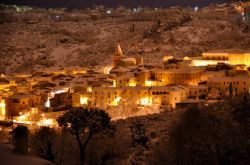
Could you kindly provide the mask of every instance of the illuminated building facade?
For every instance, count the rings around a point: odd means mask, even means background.
[[[91,93],[89,93],[93,91],[92,90],[88,92],[77,92],[73,94],[72,95],[72,106],[75,107],[80,107],[88,105],[91,103]]]
[[[219,63],[224,63],[232,65],[236,65],[243,64],[249,66],[250,66],[250,51],[234,50],[217,50],[219,51],[215,51],[207,52],[202,54],[202,59],[193,59],[191,65],[194,66],[200,66],[215,65]]]
[[[6,106],[5,99],[1,99],[0,102],[0,117],[4,117],[6,113]]]
[[[26,112],[30,110],[30,109],[34,107],[38,107],[38,109],[41,105],[41,97],[36,95],[30,94],[15,94],[11,96],[6,100],[6,114],[7,116],[12,115],[14,116],[19,115],[20,112]]]
[[[209,89],[218,89],[220,93],[222,96],[231,95],[235,96],[247,93],[249,93],[250,89],[250,78],[248,77],[211,77],[210,79],[209,77],[207,84]]]
[[[190,85],[198,85],[199,81],[200,82],[203,71],[202,69],[193,67],[186,67],[188,68],[172,69],[164,70],[155,72],[155,80],[158,81],[162,82],[163,85],[175,84]]]
[[[72,103],[72,94],[68,92],[64,93],[61,93],[55,94],[53,98],[50,99],[50,106],[52,107],[56,107],[60,105],[70,106]]]
[[[140,106],[163,105],[167,105],[175,107],[176,103],[186,99],[189,95],[189,88],[181,85],[175,86],[168,86],[138,87],[99,87],[93,88],[92,94],[82,94],[78,93],[73,95],[73,106],[76,107],[81,106],[84,104],[90,103],[91,105],[99,107],[104,109],[108,109],[109,107],[120,106],[125,106],[125,109],[129,107],[134,108]],[[84,98],[84,103],[82,102]]]
[[[133,72],[128,73],[121,76],[118,76],[115,81],[116,81],[116,87],[137,86],[149,86],[147,87],[154,86],[163,86],[175,84],[184,85],[196,85],[200,82],[202,73],[203,73],[203,69],[194,67],[184,67],[186,68],[172,69],[156,69],[149,71],[143,71],[135,75]]]
[[[195,98],[206,97],[208,93],[208,87],[205,85],[201,85],[197,86],[188,86],[189,90],[189,97],[191,98]]]
[[[13,80],[8,80],[4,78],[0,78],[0,90],[3,90],[9,88],[13,86],[16,86],[16,82]]]

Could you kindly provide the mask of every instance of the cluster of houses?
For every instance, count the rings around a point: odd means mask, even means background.
[[[8,117],[21,115],[27,113],[34,113],[57,112],[68,110],[72,107],[84,107],[88,106],[101,108],[108,111],[110,109],[118,111],[131,110],[140,110],[144,108],[157,107],[161,108],[168,107],[180,107],[196,103],[203,101],[207,103],[222,99],[226,97],[230,97],[247,94],[250,90],[250,51],[236,50],[229,50],[213,51],[204,53],[199,57],[192,57],[176,58],[172,56],[164,56],[162,64],[144,64],[143,58],[127,58],[123,53],[119,44],[113,58],[113,66],[98,66],[90,68],[73,67],[69,68],[50,68],[30,74],[25,74],[1,75],[0,82],[0,116]]]

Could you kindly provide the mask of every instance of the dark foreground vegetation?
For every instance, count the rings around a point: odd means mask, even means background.
[[[58,119],[60,125],[63,126],[59,131],[49,128],[42,128],[35,133],[31,135],[31,139],[30,148],[32,153],[36,155],[51,161],[55,164],[148,164],[192,165],[200,164],[209,165],[239,164],[246,165],[250,160],[250,96],[242,96],[235,98],[230,98],[218,103],[207,106],[203,105],[196,107],[190,107],[185,110],[178,109],[158,114],[148,116],[138,117],[112,122],[107,114],[101,110],[74,109]]]

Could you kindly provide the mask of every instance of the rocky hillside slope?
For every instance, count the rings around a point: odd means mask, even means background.
[[[87,10],[79,11],[63,11],[55,10],[51,11],[35,10],[20,13],[12,11],[2,11],[0,23],[0,59],[1,65],[0,70],[5,73],[16,72],[31,71],[35,69],[53,66],[63,67],[70,66],[82,66],[105,65],[110,64],[114,49],[118,41],[122,46],[127,56],[143,56],[146,62],[160,62],[163,55],[186,56],[198,56],[204,51],[215,49],[221,49],[234,48],[247,49],[250,44],[250,36],[240,17],[237,13],[230,10],[225,13],[213,7],[209,7],[196,12],[187,8],[174,8],[157,10],[145,10],[140,12],[134,13],[123,8],[118,8],[111,14],[107,14],[99,9],[94,11]]]

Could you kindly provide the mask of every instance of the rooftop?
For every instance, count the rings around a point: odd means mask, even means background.
[[[9,97],[11,99],[17,99],[30,98],[34,96],[35,95],[30,94],[26,94],[20,93],[19,94],[15,94]]]
[[[219,49],[217,50],[213,50],[205,52],[202,54],[211,53],[220,53],[225,54],[229,53],[234,54],[239,54],[250,53],[250,50],[235,49]]]
[[[182,85],[170,85],[168,86],[154,86],[150,87],[144,86],[137,86],[133,87],[129,86],[125,87],[94,87],[93,90],[99,91],[103,91],[108,90],[106,91],[113,90],[167,90],[171,91],[182,90],[187,89],[187,87]]]
[[[218,80],[216,81],[225,80],[246,80],[250,81],[250,77],[248,76],[234,76],[236,77],[229,76],[231,77],[227,76],[223,76],[225,77],[210,77],[207,79],[212,80]]]

